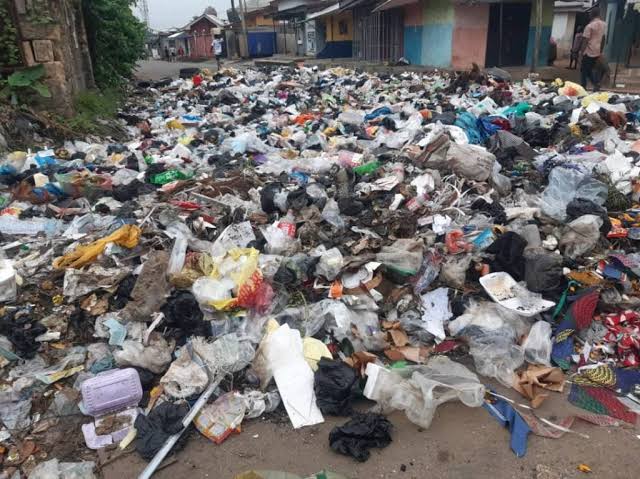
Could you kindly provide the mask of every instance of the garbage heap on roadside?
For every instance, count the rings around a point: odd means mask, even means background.
[[[599,425],[635,424],[640,410],[640,208],[640,98],[629,94],[588,93],[572,83],[510,82],[499,69],[482,76],[406,73],[375,75],[340,69],[300,68],[200,73],[195,80],[171,80],[139,89],[119,116],[132,136],[128,143],[76,141],[0,156],[0,422],[0,462],[7,478],[93,477],[94,466],[131,447],[150,462],[148,472],[194,437],[183,433],[190,424],[217,445],[241,429],[241,424],[266,414],[287,414],[294,429],[323,422],[327,414],[348,417],[328,435],[330,448],[364,462],[373,447],[386,447],[394,435],[387,413],[401,409],[413,423],[428,429],[439,404],[452,400],[487,411],[512,432],[511,449],[524,456],[528,433],[556,439],[578,418]],[[530,412],[552,394],[563,394],[584,413],[549,421]]]

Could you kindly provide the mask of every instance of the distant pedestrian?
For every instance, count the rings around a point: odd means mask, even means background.
[[[569,69],[576,69],[578,65],[578,60],[583,37],[582,33],[583,31],[583,27],[579,26],[576,31],[576,33],[574,37],[570,54],[570,58]]]
[[[175,47],[171,47],[170,49],[171,61],[174,62],[175,62],[176,58],[176,49]]]
[[[591,21],[584,29],[581,48],[582,59],[581,64],[581,84],[586,89],[588,85],[588,81],[592,82],[595,91],[599,91],[601,78],[596,68],[596,64],[601,56],[606,30],[606,23],[601,20],[599,9],[595,8],[590,14]]]
[[[223,42],[222,38],[214,37],[212,44],[213,51],[215,56],[218,70],[220,70],[221,66],[221,59],[223,51]]]
[[[165,46],[164,49],[164,57],[166,61],[170,61],[170,54],[168,46]]]
[[[185,51],[184,53],[184,48],[181,46],[178,50],[178,55],[180,58],[184,57]]]

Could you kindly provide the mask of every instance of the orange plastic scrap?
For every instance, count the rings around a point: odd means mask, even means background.
[[[55,259],[52,266],[57,269],[72,268],[80,268],[94,261],[104,250],[108,243],[114,243],[120,246],[128,248],[133,248],[138,244],[141,233],[140,227],[133,225],[124,225],[113,233],[92,243],[85,245],[81,245],[69,253]]]
[[[308,121],[311,121],[315,119],[315,117],[313,114],[305,113],[306,114],[301,114],[297,116],[294,120],[294,124],[302,125]]]

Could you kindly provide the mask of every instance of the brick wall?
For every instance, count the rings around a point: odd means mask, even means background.
[[[71,114],[73,110],[73,98],[78,92],[95,86],[81,6],[82,0],[13,0],[21,49],[26,66],[43,64],[47,73],[45,81],[52,93],[52,97],[46,104],[63,114]]]

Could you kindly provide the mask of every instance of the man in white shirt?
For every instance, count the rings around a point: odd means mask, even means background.
[[[600,74],[597,72],[596,65],[602,54],[602,50],[603,42],[606,31],[606,23],[601,19],[599,10],[596,8],[591,11],[590,15],[591,21],[585,28],[582,37],[582,45],[580,50],[582,55],[581,68],[581,84],[586,90],[589,79],[593,83],[594,91],[598,91],[600,87]]]
[[[213,52],[216,59],[218,71],[221,67],[221,62],[220,60],[222,56],[223,50],[223,41],[221,38],[215,37],[212,43]]]

